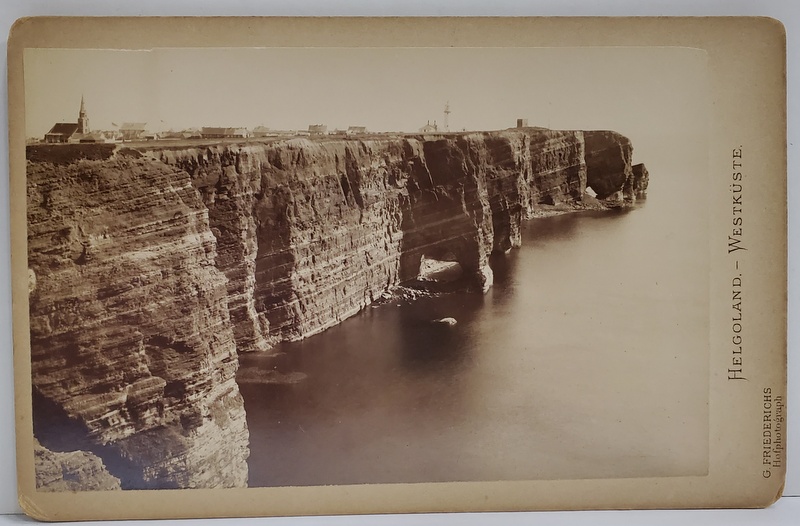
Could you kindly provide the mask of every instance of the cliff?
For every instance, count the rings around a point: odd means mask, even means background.
[[[417,278],[423,257],[458,261],[470,287],[486,291],[493,281],[488,255],[520,246],[520,222],[537,214],[623,205],[645,196],[648,175],[644,167],[633,169],[630,140],[613,132],[555,131],[529,128],[496,132],[311,141],[306,139],[238,144],[156,144],[148,148],[43,146],[28,149],[28,198],[31,337],[36,434],[43,446],[55,452],[80,451],[97,456],[124,488],[240,486],[246,484],[247,433],[242,402],[234,379],[238,353],[269,349],[276,341],[301,339],[323,330],[358,312],[396,285]],[[591,186],[600,202],[585,193]]]
[[[123,488],[245,486],[248,442],[243,403],[234,378],[238,363],[228,310],[225,277],[215,268],[216,244],[209,227],[205,207],[185,175],[160,163],[118,155],[111,159],[74,162],[66,165],[31,163],[27,164],[31,350],[35,408],[34,433],[44,447],[59,452],[78,448],[101,457],[110,473],[121,480]],[[74,437],[73,444],[65,444],[65,434]]]
[[[492,251],[506,251],[520,244],[520,222],[542,211],[579,209],[597,204],[584,202],[587,184],[593,184],[607,204],[615,205],[627,184],[632,183],[631,146],[627,139],[616,133],[529,129],[487,133],[321,141],[302,139],[234,146],[211,145],[200,148],[160,147],[145,154],[187,173],[208,209],[210,223],[218,244],[217,267],[227,275],[231,317],[240,351],[265,349],[277,340],[300,339],[321,331],[358,312],[391,286],[416,278],[422,257],[456,259],[477,288],[487,289],[493,281],[487,259]],[[603,137],[597,152],[586,153],[585,135]]]

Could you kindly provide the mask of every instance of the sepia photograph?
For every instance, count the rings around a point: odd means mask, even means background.
[[[447,48],[373,47],[78,49],[24,49],[28,284],[35,481],[39,492],[705,476],[709,468],[709,77],[706,51],[686,47],[589,47]]]

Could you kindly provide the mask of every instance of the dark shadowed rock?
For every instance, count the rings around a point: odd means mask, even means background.
[[[638,199],[645,199],[647,194],[647,190],[649,182],[649,174],[644,164],[640,163],[632,166],[633,178],[633,192],[637,200]]]
[[[632,147],[630,141],[619,133],[611,131],[584,131],[586,154],[586,185],[592,188],[596,194],[598,199],[608,200],[610,204],[620,203],[633,196]]]

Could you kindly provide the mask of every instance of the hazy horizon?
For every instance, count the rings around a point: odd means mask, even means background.
[[[708,87],[705,52],[687,48],[594,47],[590,48],[166,48],[150,50],[25,49],[26,137],[42,137],[57,122],[76,122],[82,95],[92,129],[110,129],[125,122],[146,122],[150,131],[208,126],[267,127],[274,129],[307,129],[309,124],[325,123],[329,130],[365,125],[369,131],[415,132],[427,122],[437,122],[442,130],[444,104],[450,102],[450,131],[514,128],[517,118],[527,118],[529,125],[560,129],[612,129],[630,137],[636,147],[664,136],[706,141],[708,117]]]

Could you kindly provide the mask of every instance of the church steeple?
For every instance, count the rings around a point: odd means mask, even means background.
[[[90,132],[89,123],[88,117],[85,108],[85,104],[83,95],[82,94],[79,113],[78,122],[78,128],[77,133],[86,134]]]

